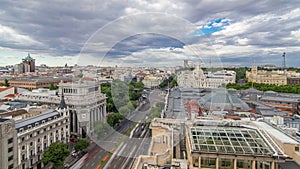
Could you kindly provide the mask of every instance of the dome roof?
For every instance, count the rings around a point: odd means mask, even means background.
[[[31,61],[34,60],[30,55],[28,52],[27,58],[26,56],[23,60],[27,61]]]

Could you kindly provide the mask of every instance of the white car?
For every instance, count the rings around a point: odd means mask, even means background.
[[[77,153],[74,149],[71,153],[72,156],[75,157],[77,156]]]

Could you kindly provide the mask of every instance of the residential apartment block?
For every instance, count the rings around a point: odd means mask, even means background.
[[[10,117],[0,118],[0,141],[1,151],[0,155],[1,159],[0,168],[7,168],[12,169],[16,168],[23,169],[39,169],[43,168],[42,157],[43,152],[54,142],[59,142],[68,143],[70,135],[70,124],[69,115],[70,111],[64,101],[64,97],[62,95],[61,101],[57,109],[49,109],[45,110],[37,115],[30,117],[18,120]]]
[[[37,168],[39,169],[43,167],[42,158],[43,153],[53,142],[59,142],[68,143],[70,134],[69,129],[70,125],[69,114],[69,110],[66,106],[57,108],[56,110],[48,110],[37,116],[18,121],[15,124],[15,129],[17,132],[18,144],[17,148],[18,152],[18,165],[21,169],[32,168]]]

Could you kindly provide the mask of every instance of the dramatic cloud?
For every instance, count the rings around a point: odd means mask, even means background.
[[[159,56],[146,59],[152,51],[162,55],[172,46],[173,51],[182,50],[182,56],[175,52],[174,58],[191,57],[198,55],[203,58],[219,57],[225,65],[248,65],[256,60],[257,64],[274,64],[281,65],[280,57],[283,52],[287,53],[287,66],[299,66],[298,62],[288,62],[300,58],[299,40],[300,20],[300,2],[296,0],[286,1],[274,1],[270,0],[258,1],[253,0],[247,1],[237,1],[187,0],[153,0],[149,1],[143,0],[130,0],[126,1],[110,0],[97,1],[91,0],[74,2],[70,0],[45,2],[41,1],[26,0],[22,2],[3,0],[0,7],[0,52],[1,66],[9,62],[5,56],[12,50],[20,53],[27,52],[33,53],[37,57],[42,56],[46,57],[37,59],[37,64],[46,63],[53,64],[49,61],[55,57],[64,58],[71,58],[72,64],[77,56],[80,62],[83,58],[93,63],[97,62],[101,65],[103,60],[120,59],[140,63],[149,60],[149,64],[159,62]],[[193,49],[196,54],[192,54],[185,49]],[[257,63],[258,60],[266,63]],[[134,35],[135,31],[140,37]],[[176,59],[173,64],[178,64]],[[138,60],[138,56],[144,59]],[[161,53],[156,51],[165,51]]]

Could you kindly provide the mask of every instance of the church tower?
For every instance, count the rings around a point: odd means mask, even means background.
[[[58,112],[60,112],[61,116],[69,116],[69,109],[65,102],[63,91],[62,91],[60,104],[59,105],[57,109]]]

